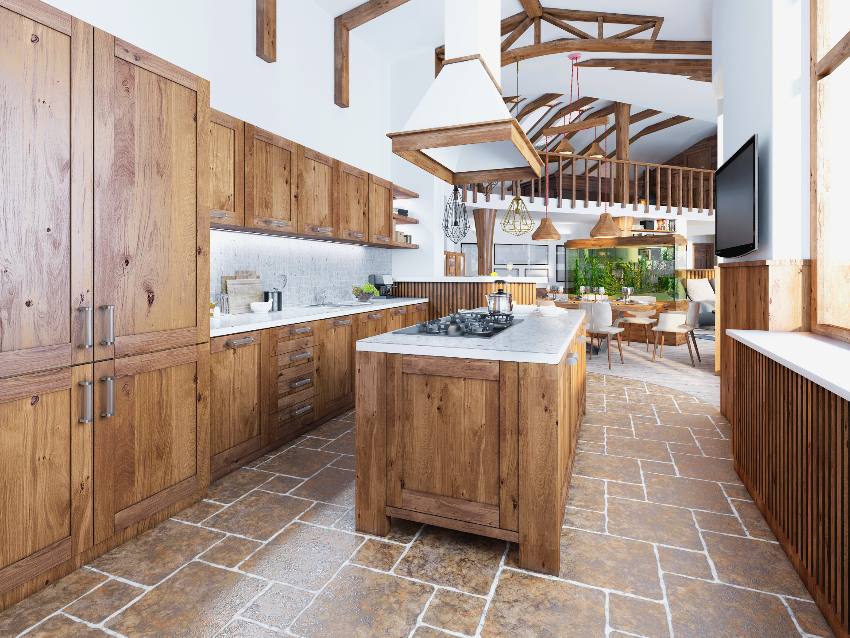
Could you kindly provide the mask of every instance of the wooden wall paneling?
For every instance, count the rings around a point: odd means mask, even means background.
[[[323,237],[332,237],[338,234],[339,225],[337,217],[338,206],[336,202],[337,194],[335,186],[335,159],[302,146],[298,144],[297,151],[296,184],[295,195],[298,211],[298,233]]]
[[[445,281],[423,282],[407,282],[401,281],[395,283],[395,295],[402,297],[413,297],[428,298],[428,318],[433,319],[453,313],[463,308],[470,309],[486,306],[486,294],[496,290],[496,285],[492,282],[473,281],[469,282],[449,282]],[[513,282],[508,282],[506,288],[513,296],[514,304],[534,304],[536,300],[536,284],[532,282],[525,283]]]
[[[244,155],[245,123],[222,112],[210,109],[209,195],[210,223],[245,226],[244,190],[245,159]]]
[[[209,83],[107,34],[95,29],[95,155],[95,245],[96,335],[98,359],[112,356],[119,350],[130,355],[146,351],[152,332],[185,346],[209,339],[208,308],[208,179],[199,179],[198,170],[207,165],[209,124]],[[109,342],[109,305],[114,309],[114,347]]]
[[[4,71],[0,76],[0,120],[6,161],[0,163],[0,208],[9,212],[0,230],[0,243],[3,247],[4,274],[0,282],[0,315],[5,317],[0,335],[0,378],[93,361],[93,349],[86,347],[87,308],[92,307],[92,122],[93,28],[41,2],[0,1],[0,37],[4,44]]]
[[[260,229],[293,232],[297,229],[296,177],[297,155],[296,145],[289,140],[246,123],[245,130],[245,225]]]
[[[369,176],[366,172],[338,161],[337,168],[337,196],[336,201],[338,209],[338,236],[344,239],[368,241],[369,237],[369,210],[368,206],[369,190]]]
[[[370,174],[369,179],[368,211],[369,215],[369,242],[384,244],[392,243],[393,239],[392,234],[393,225],[392,216],[393,205],[392,192],[393,187],[391,182]]]

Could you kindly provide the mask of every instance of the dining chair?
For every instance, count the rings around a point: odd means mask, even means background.
[[[656,314],[657,310],[649,310],[647,311],[625,311],[617,323],[621,324],[642,325],[644,330],[644,334],[647,353],[649,350],[649,328],[657,322]],[[631,330],[627,335],[627,344],[631,345]]]
[[[621,361],[624,363],[621,341],[621,333],[625,330],[621,327],[613,325],[613,312],[610,302],[580,303],[579,308],[585,311],[586,315],[589,319],[587,333],[590,337],[590,349],[592,358],[593,338],[597,338],[598,346],[600,349],[603,336],[606,340],[609,369],[611,369],[611,356],[610,341],[612,334],[616,338]]]
[[[698,359],[701,363],[701,359],[696,342],[694,331],[698,324],[700,302],[689,302],[687,313],[679,312],[667,312],[659,314],[658,325],[652,328],[655,333],[655,341],[653,351],[653,361],[656,361],[656,351],[658,351],[658,359],[663,357],[664,334],[681,334],[685,335],[692,366],[696,366],[694,358],[694,347],[696,350]],[[661,338],[661,346],[658,350],[659,334]],[[693,340],[693,349],[691,345]]]

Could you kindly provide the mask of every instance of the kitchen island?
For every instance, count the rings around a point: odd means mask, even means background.
[[[516,312],[514,324],[490,338],[388,333],[360,340],[356,343],[356,526],[359,531],[382,536],[390,531],[390,517],[411,520],[519,543],[519,564],[524,568],[557,575],[560,565],[560,531],[578,432],[585,405],[584,312],[559,311],[555,316]]]

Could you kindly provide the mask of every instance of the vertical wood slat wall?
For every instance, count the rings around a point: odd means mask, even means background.
[[[730,419],[733,430],[733,453],[736,469],[837,636],[847,638],[850,633],[850,574],[848,570],[850,515],[848,477],[850,402],[737,341],[733,341],[735,399]]]
[[[416,297],[429,299],[428,310],[428,319],[434,319],[456,312],[460,309],[471,309],[486,306],[486,295],[496,290],[497,286],[492,282],[482,282],[478,281],[468,282],[435,281],[431,282],[402,282],[395,282],[394,293],[396,297]],[[508,282],[505,289],[512,294],[514,304],[532,305],[536,302],[536,283]]]

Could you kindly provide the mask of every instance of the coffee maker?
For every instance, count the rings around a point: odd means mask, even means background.
[[[381,275],[373,275],[369,275],[369,283],[373,284],[377,289],[379,294],[377,298],[391,298],[393,295],[393,286],[394,282],[392,276],[387,274]]]

